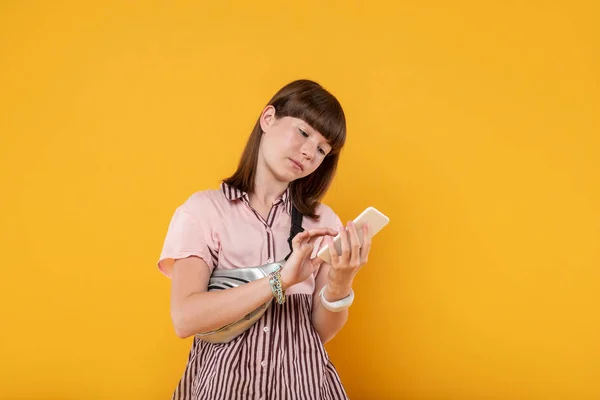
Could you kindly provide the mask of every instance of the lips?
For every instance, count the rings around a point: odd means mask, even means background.
[[[303,165],[298,162],[292,159],[289,160],[294,164],[302,171],[303,171]]]

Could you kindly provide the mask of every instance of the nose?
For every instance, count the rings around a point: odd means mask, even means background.
[[[304,146],[302,148],[302,153],[305,159],[306,158],[307,160],[311,160],[314,158],[314,154],[316,150],[316,146],[314,146],[308,142],[304,144]]]

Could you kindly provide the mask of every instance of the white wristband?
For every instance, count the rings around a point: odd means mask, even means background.
[[[324,292],[326,288],[326,285],[324,285],[320,292],[320,297],[322,305],[323,303],[324,308],[330,311],[334,312],[338,312],[342,311],[347,308],[353,303],[354,297],[354,293],[352,289],[350,289],[350,294],[346,297],[337,301],[331,302],[327,301],[324,296]]]

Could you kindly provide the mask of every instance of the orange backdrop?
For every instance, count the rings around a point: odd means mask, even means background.
[[[2,245],[0,399],[168,399],[184,368],[191,340],[176,339],[169,320],[169,282],[155,267],[171,214],[192,192],[215,186],[233,170],[252,126],[266,100],[287,81],[304,77],[318,80],[337,95],[348,113],[349,137],[335,184],[326,200],[346,222],[370,204],[389,214],[392,223],[375,238],[369,265],[359,274],[349,324],[327,347],[352,399],[600,399],[600,163],[598,3],[591,1],[472,2],[461,0],[420,2],[246,2],[4,2],[0,7],[0,150]]]

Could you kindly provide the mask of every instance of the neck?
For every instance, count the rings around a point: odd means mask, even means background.
[[[250,203],[270,207],[276,199],[280,197],[285,192],[289,185],[289,182],[281,181],[275,178],[272,174],[268,173],[267,169],[258,165],[257,168],[254,184],[254,190],[249,195]]]

